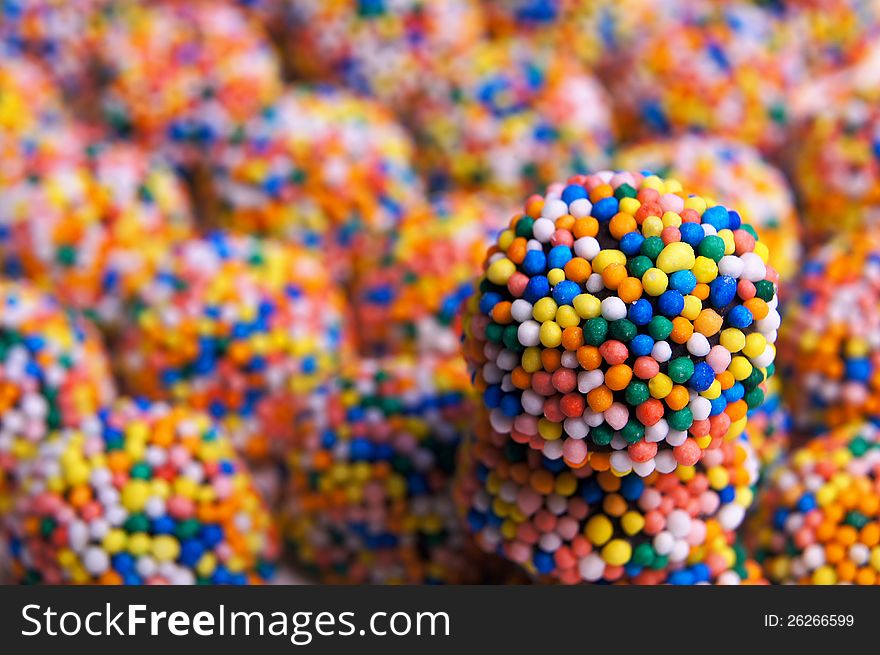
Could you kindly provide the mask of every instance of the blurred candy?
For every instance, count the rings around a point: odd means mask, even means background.
[[[632,472],[621,476],[586,465],[574,470],[480,424],[476,438],[465,442],[456,484],[456,498],[479,545],[488,552],[495,552],[520,565],[540,580],[573,584],[583,582],[632,582],[638,584],[691,584],[709,582],[734,584],[757,577],[745,567],[742,550],[735,547],[735,532],[752,500],[759,465],[746,439],[728,441],[709,451],[697,466],[684,466],[667,473],[654,472],[644,478]]]
[[[479,272],[488,246],[506,222],[507,212],[494,200],[484,196],[459,192],[440,196],[434,199],[430,208],[418,210],[405,217],[395,234],[391,252],[378,266],[364,272],[358,277],[355,304],[359,340],[364,351],[372,354],[431,351],[451,354],[458,351],[460,339],[459,311],[464,300],[472,293],[473,279]]]
[[[33,62],[24,58],[4,53],[0,61],[0,146],[5,157],[0,167],[0,180],[4,180],[10,167],[17,164],[16,159],[24,158],[27,149],[15,151],[9,149],[13,147],[21,147],[20,139],[27,136],[34,138],[42,130],[65,123],[67,119],[58,90],[47,75]]]
[[[346,366],[341,375],[312,397],[308,409],[297,418],[296,443],[288,452],[289,484],[284,512],[286,537],[304,570],[324,582],[348,584],[462,582],[475,581],[481,570],[468,561],[466,543],[450,495],[457,445],[472,416],[468,375],[460,358],[418,358],[365,359]]]
[[[11,493],[17,489],[24,463],[35,456],[38,447],[50,432],[77,424],[115,396],[115,390],[102,342],[92,326],[69,313],[51,296],[41,293],[28,283],[0,280],[0,516],[8,511],[11,501]]]
[[[10,517],[12,570],[15,582],[61,584],[253,584],[270,578],[277,553],[276,535],[269,514],[223,432],[207,416],[183,407],[141,404],[126,400],[55,434],[41,444],[38,457],[25,468],[21,494]]]
[[[39,62],[70,99],[75,102],[94,102],[96,93],[94,72],[89,65],[93,60],[94,50],[94,26],[95,14],[106,0],[4,0],[0,5],[0,48],[7,54],[28,56]]]
[[[326,382],[342,361],[350,356],[350,340],[343,328],[344,302],[323,262],[300,247],[217,232],[205,238],[182,243],[169,253],[152,277],[141,286],[119,346],[117,363],[124,386],[134,394],[186,404],[207,413],[220,422],[238,450],[252,460],[261,460],[296,434],[292,418],[305,395]]]
[[[813,253],[805,263],[787,307],[780,343],[780,369],[785,383],[783,389],[792,408],[797,426],[813,433],[863,419],[880,417],[880,234],[875,230],[864,230],[856,236],[838,238]]]
[[[299,77],[314,80],[342,82],[354,90],[375,97],[403,113],[412,101],[420,102],[419,91],[426,78],[430,78],[444,62],[461,56],[464,50],[482,38],[484,27],[479,0],[445,0],[441,2],[426,2],[419,0],[284,0],[287,33],[286,48],[294,73]]]
[[[765,381],[765,401],[761,406],[749,412],[745,432],[757,456],[761,469],[762,480],[777,465],[784,459],[792,445],[793,420],[790,412],[782,397],[780,378],[774,375]]]
[[[856,93],[831,104],[827,103],[799,126],[791,156],[792,179],[803,205],[805,233],[816,243],[820,243],[828,236],[845,230],[857,234],[868,222],[877,222],[880,200],[880,112],[877,108],[877,93],[866,94]]]
[[[326,256],[336,278],[347,281],[356,265],[363,267],[381,252],[405,213],[423,205],[423,189],[412,168],[413,144],[388,111],[372,101],[329,88],[290,90],[274,105],[248,121],[221,143],[211,163],[213,180],[207,205],[214,207],[218,222],[232,229],[251,234],[267,234],[306,245]]]
[[[625,148],[617,153],[615,163],[620,169],[649,171],[664,177],[672,177],[681,181],[688,189],[707,197],[713,197],[728,206],[735,207],[742,213],[743,220],[751,224],[770,250],[770,263],[778,271],[783,282],[790,280],[798,270],[801,251],[799,236],[800,228],[792,194],[782,173],[766,161],[753,148],[724,139],[694,135],[685,135],[681,137],[649,141]]]
[[[418,104],[411,117],[420,143],[419,156],[432,188],[463,187],[502,194],[525,195],[550,182],[578,171],[605,166],[614,140],[608,97],[598,81],[567,56],[520,39],[480,44],[463,57],[448,61],[440,77],[431,82],[425,99]]]
[[[148,276],[169,247],[192,234],[194,228],[189,201],[184,186],[167,164],[129,144],[93,142],[83,130],[70,126],[61,129],[41,132],[17,179],[0,185],[0,262],[4,275],[29,278],[55,293],[62,302],[86,313],[105,326],[116,326],[124,303]]]
[[[571,52],[585,65],[591,67],[600,66],[620,52],[632,47],[637,40],[643,38],[646,30],[656,30],[660,26],[677,18],[686,4],[676,0],[665,0],[661,3],[644,0],[482,0],[489,30],[496,36],[508,36],[514,34],[525,34],[548,46],[557,46],[564,43],[567,51]]]
[[[706,132],[732,138],[771,152],[780,146],[788,119],[787,94],[793,84],[799,81],[799,60],[772,15],[764,9],[743,3],[698,3],[679,21],[674,21],[636,41],[634,47],[622,53],[609,77],[610,88],[616,101],[623,135],[672,134],[689,131]]]
[[[224,3],[202,2],[141,3],[123,2],[112,4],[112,10],[104,11],[100,26],[98,56],[105,85],[103,102],[107,120],[122,135],[134,134],[153,147],[162,147],[178,161],[189,164],[204,152],[204,148],[224,137],[241,121],[248,119],[281,94],[280,68],[274,52],[260,28],[242,12]]]
[[[775,583],[875,585],[880,579],[880,484],[880,446],[876,424],[850,424],[835,429],[808,442],[803,448],[792,453],[786,464],[773,472],[769,483],[759,496],[758,511],[750,521],[751,539],[768,578]]]
[[[737,212],[686,191],[677,181],[633,173],[607,171],[570,178],[567,183],[550,185],[545,196],[532,195],[488,252],[477,293],[468,302],[464,320],[464,349],[492,429],[541,452],[549,460],[576,470],[586,465],[620,475],[634,471],[642,477],[696,464],[706,452],[742,434],[747,412],[763,403],[762,383],[772,372],[779,318],[776,294],[777,273],[767,263],[769,252]]]
[[[863,56],[880,34],[880,4],[875,0],[778,0],[784,29],[791,33],[790,38],[800,45],[812,78],[855,64]]]

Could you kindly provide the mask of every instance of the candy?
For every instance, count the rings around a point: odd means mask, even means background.
[[[266,508],[222,430],[205,415],[181,406],[153,405],[124,400],[83,420],[79,425],[60,430],[41,443],[37,457],[24,470],[20,495],[7,522],[11,533],[9,553],[14,581],[27,583],[126,584],[254,584],[270,578],[278,552],[275,531]]]
[[[761,406],[749,412],[747,425],[745,431],[760,463],[762,481],[785,457],[791,448],[793,439],[793,419],[787,405],[782,398],[781,382],[779,376],[774,376],[765,381],[765,401]],[[733,390],[733,395],[739,395],[743,390],[737,388]]]
[[[0,187],[0,263],[3,273],[12,277],[26,276],[55,293],[64,304],[85,312],[103,326],[117,325],[123,305],[149,274],[169,247],[194,233],[194,220],[183,184],[163,159],[149,156],[133,144],[90,142],[89,134],[80,128],[68,126],[39,133],[36,142],[37,154],[26,158],[21,174]]]
[[[780,371],[785,382],[783,390],[791,406],[798,427],[814,433],[863,419],[877,417],[880,410],[880,345],[877,341],[880,333],[880,314],[878,300],[880,289],[880,236],[874,229],[863,230],[857,237],[840,237],[818,250],[805,262],[798,284],[793,290],[780,340]],[[770,325],[777,323],[772,317]]]
[[[39,291],[28,283],[0,280],[0,516],[9,510],[13,493],[18,487],[24,463],[35,456],[39,445],[51,432],[74,425],[114,398],[115,390],[102,341],[92,326],[82,319],[67,312],[54,298]]]
[[[741,211],[744,220],[754,226],[770,253],[769,261],[778,272],[783,282],[792,279],[797,271],[801,250],[799,238],[800,228],[792,194],[782,173],[764,160],[757,151],[747,146],[719,138],[686,135],[678,138],[653,140],[630,146],[617,153],[615,162],[621,169],[641,169],[666,177],[673,177],[695,192],[708,197],[717,196],[717,200]],[[717,252],[708,240],[702,242],[703,250],[712,249],[708,259],[715,261],[727,276],[735,262],[719,260]]]
[[[880,31],[880,7],[872,0],[782,0],[780,11],[784,29],[791,34],[790,38],[800,46],[812,77],[837,71],[860,60],[871,47]]]
[[[411,119],[420,143],[420,162],[433,189],[459,185],[489,192],[522,194],[578,169],[605,165],[614,136],[606,93],[596,80],[565,54],[538,47],[525,40],[506,40],[478,45],[465,56],[449,61],[439,77],[433,80],[426,99],[418,104]]]
[[[120,342],[117,364],[123,384],[130,392],[159,400],[183,402],[218,419],[240,453],[253,461],[261,461],[295,435],[292,419],[300,400],[323,383],[350,354],[350,338],[343,325],[344,302],[322,262],[300,247],[221,233],[214,233],[204,238],[182,243],[170,252],[139,291]]]
[[[877,151],[880,140],[880,118],[873,93],[866,94],[855,92],[847,95],[830,107],[826,103],[799,126],[796,137],[797,148],[790,158],[792,177],[804,209],[804,224],[806,233],[814,243],[820,243],[828,237],[842,231],[856,233],[865,223],[877,221],[876,205],[880,199],[880,156]]]
[[[590,67],[602,66],[617,52],[631,48],[646,32],[678,18],[685,4],[674,0],[668,0],[661,5],[645,0],[592,0],[588,3],[577,0],[484,0],[483,5],[489,30],[494,35],[526,34],[546,45],[565,43],[566,49],[574,53],[581,62]]]
[[[277,99],[281,92],[280,67],[273,50],[260,28],[241,11],[221,3],[163,3],[115,3],[110,11],[103,12],[96,39],[98,46],[96,54],[103,76],[103,110],[110,125],[123,135],[134,135],[153,147],[160,147],[177,162],[190,165],[202,157],[206,147],[226,136],[240,122],[246,120]]]
[[[877,517],[880,504],[880,456],[877,427],[869,423],[855,423],[839,427],[811,440],[802,448],[792,453],[786,462],[774,471],[758,499],[758,511],[750,521],[748,536],[768,578],[774,582],[810,584],[876,584],[880,573],[880,524]]]
[[[779,322],[775,292],[777,275],[758,253],[762,251],[751,227],[741,223],[740,214],[685,191],[677,181],[627,172],[574,176],[564,184],[550,185],[545,196],[532,196],[488,252],[478,291],[468,302],[464,321],[464,349],[492,429],[543,453],[549,460],[576,470],[590,463],[594,456],[620,476],[633,471],[644,478],[660,466],[665,474],[680,465],[691,466],[723,441],[735,439],[745,427],[747,410],[757,408],[764,399],[760,385],[771,371]],[[504,247],[516,238],[566,267],[527,274],[525,263]],[[740,278],[720,274],[715,263],[726,256],[741,261]],[[651,227],[662,215],[669,222],[668,244]],[[565,397],[572,392],[585,402],[581,414],[568,417],[561,407],[563,399],[570,414],[582,406]],[[627,225],[629,232],[615,239],[615,225]],[[589,196],[592,210],[586,213],[579,202]],[[575,270],[567,267],[576,257],[583,261]],[[582,440],[586,448],[570,446],[571,440]],[[637,250],[626,245],[634,240],[641,242]],[[576,379],[576,392],[565,380]]]
[[[294,555],[306,572],[327,583],[413,583],[474,581],[481,568],[468,561],[470,556],[450,495],[457,446],[472,417],[468,376],[459,357],[382,358],[350,362],[336,379],[311,397],[308,410],[297,417],[297,439],[286,455],[290,473],[284,510],[284,535],[293,548]]]
[[[285,94],[278,102],[244,124],[220,143],[212,159],[210,197],[203,200],[202,207],[215,208],[215,221],[236,231],[276,236],[315,248],[326,254],[337,278],[347,282],[356,269],[368,268],[387,248],[388,237],[395,231],[403,216],[424,206],[422,186],[412,167],[413,146],[411,140],[385,109],[371,101],[331,88],[294,90]]]
[[[404,110],[419,99],[422,85],[444,61],[457,57],[482,37],[484,29],[482,12],[478,0],[449,0],[427,3],[417,0],[398,0],[394,2],[350,0],[284,0],[283,7],[286,30],[286,52],[293,71],[300,78],[342,82],[355,91],[375,97],[390,106]]]
[[[746,440],[733,440],[707,452],[699,464],[643,476],[633,473],[619,475],[587,465],[574,470],[482,424],[475,437],[464,442],[454,495],[479,546],[517,563],[540,581],[561,583],[602,582],[653,584],[738,583],[757,579],[755,568],[745,566],[743,550],[735,545],[735,533],[752,499],[751,486],[757,481],[757,462]],[[645,449],[656,444],[641,442]]]
[[[621,120],[622,133],[626,135],[677,134],[689,131],[709,132],[772,151],[780,147],[787,119],[787,93],[801,78],[796,53],[784,37],[778,23],[768,11],[745,3],[700,3],[685,12],[681,20],[665,23],[661,28],[650,32],[618,57],[608,78]]]
[[[479,272],[487,246],[505,224],[504,211],[495,200],[474,194],[453,193],[434,198],[430,208],[413,212],[405,217],[395,234],[391,250],[378,267],[363,272],[357,279],[355,311],[358,323],[358,337],[364,351],[372,354],[431,351],[451,354],[459,350],[459,308],[472,291],[472,280]],[[540,250],[527,251],[525,239],[512,242],[510,248],[523,258],[523,264],[543,268],[534,257],[545,257]],[[499,314],[515,313],[520,309],[509,304],[496,307]],[[503,277],[504,271],[493,271],[491,275]]]
[[[94,52],[93,30],[95,13],[99,8],[100,0],[10,0],[0,5],[0,46],[9,54],[22,55],[39,59],[54,81],[74,103],[93,103],[95,99],[95,80],[88,67]]]

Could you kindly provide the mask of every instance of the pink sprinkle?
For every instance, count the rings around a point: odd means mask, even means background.
[[[613,429],[618,430],[622,429],[626,424],[629,418],[629,409],[622,403],[618,402],[614,402],[609,409],[604,412],[604,416],[605,420]]]
[[[572,247],[574,242],[574,238],[572,234],[569,230],[561,229],[557,229],[551,237],[550,242],[552,246],[563,245]]]
[[[529,279],[526,275],[520,272],[516,272],[508,279],[508,291],[516,298],[521,298],[528,283]]]
[[[656,360],[649,356],[641,356],[636,359],[633,367],[634,375],[638,378],[644,380],[650,379],[659,373],[660,369],[659,363]]]
[[[720,374],[728,368],[732,358],[731,354],[727,349],[720,345],[714,345],[705,359],[707,364],[711,367],[716,374]]]
[[[565,461],[576,465],[582,463],[586,458],[588,453],[588,449],[583,439],[572,439],[570,438],[565,440],[563,447],[563,457]]]
[[[673,194],[664,194],[660,200],[661,207],[666,211],[671,211],[680,215],[684,208],[684,199],[677,195]]]
[[[734,236],[735,254],[740,255],[754,251],[756,241],[750,233],[742,229],[734,230]]]

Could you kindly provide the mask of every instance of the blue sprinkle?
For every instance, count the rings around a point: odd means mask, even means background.
[[[685,270],[673,272],[669,277],[669,287],[674,290],[678,291],[683,294],[689,294],[695,287],[697,283],[696,277],[691,271]]]
[[[683,223],[679,228],[682,241],[690,245],[695,248],[701,243],[705,236],[702,228],[699,224],[693,223]]]
[[[628,314],[629,320],[638,326],[647,325],[653,317],[653,308],[649,300],[642,298],[631,304]]]
[[[659,311],[664,315],[670,317],[678,316],[684,308],[685,301],[683,296],[680,292],[673,290],[666,290],[659,298],[657,302]]]
[[[548,279],[544,275],[540,275],[531,278],[527,284],[523,294],[524,299],[533,305],[542,298],[547,296],[550,292],[550,287]]]
[[[582,185],[569,185],[562,192],[561,198],[565,203],[570,204],[576,200],[589,197],[586,190]]]
[[[531,277],[545,273],[547,269],[547,258],[545,254],[542,250],[529,250],[526,254],[521,266],[524,273]]]
[[[557,245],[551,249],[547,256],[547,266],[551,269],[557,268],[562,269],[572,258],[572,253],[571,248],[565,245]]]
[[[612,196],[601,199],[593,205],[592,212],[592,216],[601,222],[606,222],[611,220],[618,212],[619,203],[617,199]]]
[[[716,205],[705,210],[702,216],[702,223],[712,225],[716,230],[716,231],[729,228],[730,221],[728,211],[723,205]]]
[[[749,309],[742,305],[737,305],[730,310],[727,316],[728,323],[733,327],[742,329],[750,326],[753,322],[753,315]]]
[[[552,293],[554,299],[558,305],[570,305],[575,297],[581,293],[580,285],[570,280],[564,280],[555,286]]]
[[[735,278],[728,276],[719,276],[710,283],[710,301],[715,308],[723,308],[730,304],[735,298],[737,291],[737,283]]]
[[[649,355],[651,353],[655,343],[653,338],[646,334],[639,334],[630,341],[629,348],[631,353],[637,357]]]
[[[623,236],[620,241],[620,250],[629,256],[633,256],[639,253],[641,246],[644,241],[644,237],[638,232],[630,232]]]
[[[694,372],[688,383],[691,388],[699,393],[705,391],[714,383],[715,375],[714,370],[706,362],[700,362],[695,365]]]

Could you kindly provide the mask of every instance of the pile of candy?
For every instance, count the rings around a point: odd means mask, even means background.
[[[774,471],[759,503],[759,511],[752,519],[756,552],[769,579],[775,582],[813,584],[853,583],[863,585],[875,585],[880,574],[880,444],[877,425],[867,424],[850,424],[813,439],[801,449],[794,452],[786,464]]]
[[[0,578],[18,583],[252,583],[269,581],[279,561],[313,581],[341,583],[650,583],[877,582],[874,441],[880,414],[880,57],[878,0],[668,0],[190,0],[0,0]]]

